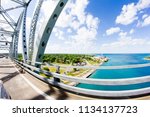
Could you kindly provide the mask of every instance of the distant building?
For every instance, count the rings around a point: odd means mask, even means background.
[[[93,57],[92,58],[92,59],[98,62],[107,62],[109,59],[105,56],[95,56]]]

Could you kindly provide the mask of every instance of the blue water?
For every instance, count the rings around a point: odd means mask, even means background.
[[[143,67],[141,68],[134,68],[122,69],[104,70],[96,70],[90,77],[90,78],[97,79],[117,79],[132,78],[145,76],[150,75],[150,67]],[[104,56],[108,57],[109,59],[110,60],[102,65],[105,66],[113,66],[124,65],[141,64],[150,63],[150,61],[148,60],[144,60],[144,57],[149,56],[150,56],[150,54],[105,54]],[[148,83],[143,83],[131,85],[114,86],[96,85],[84,84],[80,84],[76,87],[86,88],[88,89],[101,90],[128,90],[137,89],[141,88],[150,87],[150,82],[146,82]],[[98,56],[100,55],[95,55]]]

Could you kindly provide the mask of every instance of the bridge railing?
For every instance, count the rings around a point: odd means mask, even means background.
[[[58,82],[54,79],[56,78],[61,80],[59,81],[65,80],[78,83],[90,84],[97,85],[113,86],[127,85],[142,83],[150,82],[150,76],[138,77],[134,78],[118,79],[100,79],[82,78],[74,77],[61,74],[49,72],[44,70],[40,68],[37,68],[33,66],[26,64],[17,60],[14,61],[21,67],[34,76],[39,79],[47,83],[55,86],[60,87],[64,89],[72,92],[79,93],[87,95],[95,96],[108,97],[116,97],[114,98],[122,97],[133,96],[145,94],[150,93],[150,87],[146,88],[137,89],[131,90],[111,91],[95,90],[79,88],[79,87],[72,86],[65,84],[62,82]],[[51,77],[53,78],[46,78],[40,75],[39,73],[42,73],[47,75]],[[39,64],[41,64],[40,62]],[[77,67],[76,65],[75,67]]]
[[[81,69],[79,68],[86,69],[98,69],[96,70],[100,69],[98,70],[105,69],[105,70],[112,69],[122,69],[135,68],[148,67],[150,66],[150,63],[145,63],[147,64],[140,64],[128,65],[114,66],[67,66],[67,67],[63,65],[59,65],[60,67],[71,68],[78,68]],[[52,66],[58,66],[56,65],[52,64],[54,65]]]

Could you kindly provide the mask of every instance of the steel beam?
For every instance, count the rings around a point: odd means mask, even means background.
[[[50,36],[52,31],[59,16],[61,12],[66,4],[68,0],[59,0],[59,3],[58,1],[57,5],[52,14],[48,19],[46,19],[42,25],[41,30],[38,32],[40,32],[38,36],[34,45],[34,49],[32,61],[33,65],[35,65],[37,67],[41,67],[38,65],[34,63],[36,62],[40,62],[42,61],[42,57],[44,54],[45,49]]]
[[[4,45],[0,45],[0,50],[9,50],[9,46],[7,45],[8,46]]]
[[[20,5],[22,6],[18,6],[10,8],[4,10],[0,10],[0,12],[4,12],[2,13],[6,12],[16,9],[24,7],[25,6]]]
[[[22,34],[22,41],[23,55],[23,59],[25,63],[28,59],[27,52],[26,38],[26,18],[27,10],[27,6],[24,11],[23,21]]]
[[[16,29],[15,28],[16,31],[12,38],[12,42],[10,48],[10,54],[13,58],[17,58],[18,56],[18,45],[19,35],[21,27],[21,25],[23,18],[24,10],[19,17],[19,20],[18,18]]]
[[[36,28],[39,15],[40,10],[43,2],[43,0],[39,0],[39,1],[36,7],[33,17],[30,28],[29,42],[28,45],[28,55],[30,62],[32,59],[34,47],[35,33]]]
[[[0,43],[5,43],[10,44],[12,42],[6,41],[1,41],[0,39]]]
[[[12,26],[9,22],[12,22],[15,26],[16,24],[16,23],[7,12],[1,12],[1,14],[3,17],[14,30],[13,24]],[[4,11],[4,9],[5,8],[1,7],[1,10]],[[6,19],[6,17],[7,17],[7,18]]]
[[[17,26],[16,26],[14,34],[12,36],[12,43],[10,45],[10,52],[9,50],[10,57],[15,58],[19,57],[18,56],[18,46],[19,34],[21,29],[21,25],[23,17],[24,10],[19,17],[17,22]]]
[[[7,21],[3,20],[0,19],[0,23],[7,24],[8,24],[8,23]],[[16,26],[16,24],[14,24],[11,22],[10,21],[9,24],[10,24],[14,26]]]
[[[21,5],[25,5],[23,4],[25,3],[19,0],[10,0]]]
[[[15,33],[13,32],[4,30],[0,30],[0,34],[11,36]]]
[[[32,0],[28,0],[30,1],[26,3],[25,1],[17,0],[10,0],[20,5],[17,6],[8,8],[9,9],[4,9],[2,5],[0,5],[0,13],[3,17],[5,21],[1,20],[0,19],[0,23],[4,23],[9,25],[9,27],[10,27],[14,30],[12,31],[8,31],[2,28],[0,29],[0,33],[2,36],[5,35],[12,37],[12,42],[8,42],[6,38],[5,42],[3,41],[5,40],[0,41],[1,43],[6,43],[6,45],[1,46],[1,50],[2,49],[8,48],[10,55],[13,58],[17,58],[18,56],[18,47],[19,33],[21,28],[22,20],[23,22],[23,17],[26,17],[26,11],[25,13],[26,9],[24,12],[22,12],[17,21],[17,24],[16,22],[7,12],[12,10],[24,7],[27,9],[28,5],[31,1]],[[24,27],[26,21],[24,21],[23,24],[24,24],[23,27],[23,38],[25,34],[24,35],[25,30],[24,32],[25,28]],[[4,47],[7,46],[8,46],[9,44],[9,47]],[[27,19],[25,18],[24,18],[25,20]]]
[[[15,54],[14,55],[15,52],[15,43],[14,45],[15,41],[14,43],[15,39],[15,35],[13,35],[12,38],[12,43],[10,45],[10,49],[9,54],[12,59],[16,56],[14,56]]]

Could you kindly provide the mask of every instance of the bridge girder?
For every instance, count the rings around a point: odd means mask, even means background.
[[[3,17],[13,30],[15,30],[16,23],[13,19],[5,10],[1,5],[0,10],[1,8],[1,12],[0,12]],[[3,12],[4,11],[6,12]],[[11,23],[10,24],[10,22],[11,22]]]
[[[25,3],[25,2],[18,0],[10,0],[21,5],[24,5]]]
[[[0,39],[0,43],[6,43],[11,44],[13,42],[5,41],[1,41]]]
[[[22,45],[23,51],[22,55],[23,53],[23,59],[25,63],[28,59],[27,52],[26,38],[26,18],[27,10],[27,6],[24,10],[23,20],[22,33]]]
[[[15,33],[14,32],[5,30],[0,30],[0,34],[4,35],[11,36]]]
[[[10,47],[10,51],[12,51],[10,53],[12,57],[17,58],[18,56],[18,47],[19,35],[21,27],[21,25],[23,17],[23,11],[20,15],[18,20],[17,23],[16,30],[15,28],[16,31],[12,38],[12,43]]]
[[[36,28],[39,15],[42,4],[44,0],[39,0],[39,1],[36,7],[33,17],[30,28],[29,42],[28,45],[28,58],[31,62],[32,60],[33,53],[34,47],[35,33]]]
[[[3,26],[0,30],[0,35],[3,36],[5,35],[6,36],[10,38],[11,36],[12,40],[11,38],[12,41],[11,42],[7,41],[6,40],[6,45],[9,45],[9,47],[4,47],[4,46],[2,47],[1,45],[1,49],[9,48],[8,49],[10,54],[9,55],[13,58],[17,58],[18,52],[18,47],[19,33],[21,28],[22,18],[20,18],[24,15],[23,14],[22,12],[20,16],[17,20],[17,22],[15,18],[11,17],[11,15],[7,12],[10,11],[20,8],[26,7],[28,2],[30,1],[32,0],[30,0],[26,3],[25,1],[17,0],[9,0],[14,2],[19,5],[16,6],[7,8],[8,9],[4,9],[2,4],[0,4],[0,15],[1,15],[3,19],[0,20],[0,23],[3,24],[5,24],[1,26],[8,25],[7,27],[8,27],[7,29],[11,29],[12,30],[7,30],[6,31],[6,27],[3,28]],[[0,43],[5,43],[4,41]]]
[[[11,31],[0,30],[1,35],[2,34],[6,34],[12,37],[12,43],[10,43],[10,49],[12,57],[17,58],[18,50],[18,45],[19,35],[21,27],[21,23],[22,25],[22,39],[23,55],[23,59],[25,63],[28,60],[32,60],[33,63],[37,62],[41,62],[42,58],[43,55],[48,41],[52,31],[59,16],[64,7],[68,1],[69,0],[59,0],[57,1],[57,5],[52,14],[49,18],[47,18],[43,24],[39,34],[36,40],[36,42],[34,42],[35,34],[36,27],[40,10],[41,6],[42,6],[43,0],[39,0],[38,4],[34,13],[34,14],[31,25],[31,29],[29,39],[29,47],[27,48],[26,42],[27,42],[26,37],[26,20],[27,10],[28,6],[31,1],[32,0],[28,0],[28,2],[23,1],[19,0],[10,0],[17,3],[22,6],[20,6],[14,7],[14,9],[22,7],[24,7],[25,8],[23,12],[21,14],[19,18],[17,24],[7,13],[7,11],[12,10],[13,10],[13,8],[4,9],[1,7],[0,11],[2,11],[1,14],[4,17],[5,21],[3,21],[1,20],[2,23],[6,23],[15,31],[11,32]],[[29,55],[30,55],[29,59],[28,56]],[[27,49],[28,49],[28,51],[27,53]],[[28,53],[29,52],[29,54]]]
[[[0,50],[9,50],[10,45],[9,47],[9,45],[1,44],[0,45]]]
[[[42,57],[44,54],[45,49],[50,36],[52,31],[59,16],[64,7],[68,1],[69,0],[60,0],[57,4],[57,5],[52,14],[49,18],[45,20],[42,26],[39,34],[34,44],[34,49],[32,61],[32,64],[36,66],[37,67],[38,67],[40,66],[36,64],[36,62],[40,62],[42,61]]]

